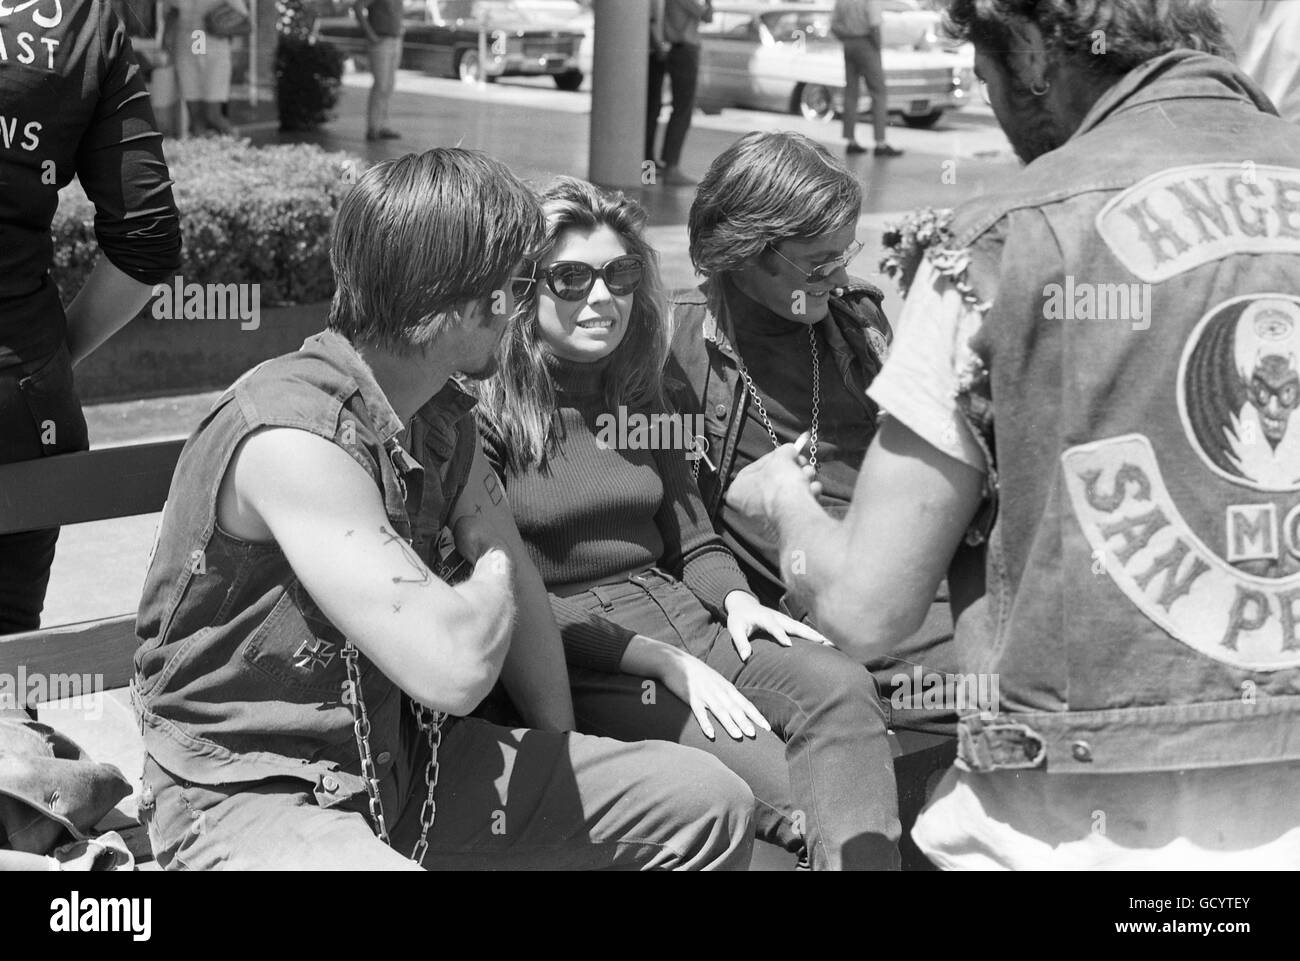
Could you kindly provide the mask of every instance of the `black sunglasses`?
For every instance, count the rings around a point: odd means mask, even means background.
[[[559,299],[571,302],[582,301],[588,296],[598,278],[603,280],[610,293],[616,296],[622,296],[633,293],[641,283],[644,273],[644,263],[641,257],[634,255],[624,255],[613,259],[598,268],[586,263],[577,261],[559,261],[540,271],[549,288]]]

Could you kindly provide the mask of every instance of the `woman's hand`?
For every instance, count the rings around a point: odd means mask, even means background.
[[[715,737],[715,730],[709,718],[710,713],[720,722],[728,734],[737,740],[756,736],[757,729],[770,730],[770,725],[758,710],[724,677],[687,651],[650,637],[637,633],[628,644],[620,664],[621,672],[656,679],[679,699],[689,706],[704,734],[712,741]]]
[[[755,738],[758,728],[771,731],[770,725],[754,705],[719,673],[691,654],[676,648],[670,648],[673,653],[668,657],[660,675],[661,682],[675,695],[689,706],[705,736],[712,740],[716,738],[715,730],[709,719],[710,712],[733,739]]]
[[[737,651],[742,660],[748,660],[752,652],[749,640],[755,630],[761,630],[771,635],[777,643],[787,647],[791,646],[790,634],[831,646],[832,642],[812,628],[780,612],[761,605],[756,597],[743,591],[736,590],[728,594],[724,602],[727,615],[727,627]]]

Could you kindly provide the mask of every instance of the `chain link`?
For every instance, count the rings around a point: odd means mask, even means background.
[[[354,722],[354,731],[361,763],[362,776],[368,794],[370,814],[378,837],[385,844],[391,846],[379,789],[379,781],[372,756],[370,741],[370,723],[361,688],[359,670],[356,662],[360,652],[350,640],[345,643],[342,653],[351,689],[351,703]],[[446,713],[431,710],[411,700],[410,708],[419,729],[426,734],[430,748],[430,756],[425,771],[426,796],[420,812],[421,832],[410,858],[421,865],[428,848],[427,836],[434,822],[436,811],[435,794],[440,772],[438,756]]]
[[[410,706],[419,728],[426,733],[430,749],[430,756],[425,771],[426,797],[420,811],[420,835],[410,858],[421,866],[428,847],[427,835],[434,822],[436,811],[435,792],[438,782],[440,771],[438,759],[442,733],[442,726],[447,716],[444,712],[433,711],[412,700]]]
[[[359,651],[349,639],[345,644],[342,653],[351,689],[351,704],[354,721],[354,731],[361,763],[362,776],[368,793],[370,814],[375,826],[377,837],[386,844],[390,844],[370,743],[370,723],[361,688],[359,670],[356,663]]]

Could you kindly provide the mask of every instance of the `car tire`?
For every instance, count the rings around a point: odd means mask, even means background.
[[[832,120],[834,115],[833,102],[830,90],[826,86],[818,84],[798,84],[792,96],[792,112],[801,114],[805,119],[828,123]]]
[[[579,90],[584,79],[584,74],[580,71],[576,70],[572,70],[564,73],[554,75],[553,80],[556,86],[559,90],[572,92]]]
[[[907,126],[920,129],[928,129],[933,128],[944,114],[944,110],[940,109],[936,109],[927,114],[915,116],[908,116],[904,115],[902,119]]]
[[[483,71],[478,52],[472,49],[465,49],[458,54],[456,60],[456,75],[463,83],[474,84],[480,82]]]

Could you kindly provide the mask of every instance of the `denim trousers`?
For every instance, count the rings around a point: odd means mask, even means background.
[[[596,587],[569,600],[586,603],[589,612],[644,635],[682,648],[714,668],[754,704],[773,727],[754,738],[736,742],[718,725],[714,741],[705,737],[687,704],[639,677],[570,668],[576,720],[581,731],[627,740],[655,739],[672,741],[711,753],[743,778],[754,793],[756,836],[807,858],[813,869],[897,869],[900,830],[896,784],[884,713],[872,676],[860,665],[833,648],[794,637],[789,649],[759,635],[751,638],[753,654],[742,662],[729,634],[686,586],[660,570],[633,573],[625,582]]]
[[[592,736],[503,727],[476,718],[452,719],[445,725],[440,748],[435,812],[423,865],[427,870],[746,870],[751,857],[753,797],[743,781],[712,757],[677,745],[652,742],[629,744]],[[408,715],[403,723],[397,760],[383,778],[384,811],[392,847],[379,840],[369,819],[365,794],[333,807],[319,803],[321,794],[311,783],[293,777],[220,785],[199,785],[177,778],[146,755],[140,809],[157,862],[167,870],[419,870],[410,856],[420,835],[429,744]]]
[[[66,344],[54,352],[0,368],[0,465],[88,449],[87,427],[73,383],[71,360]],[[59,531],[55,528],[0,535],[0,635],[38,629]]]

